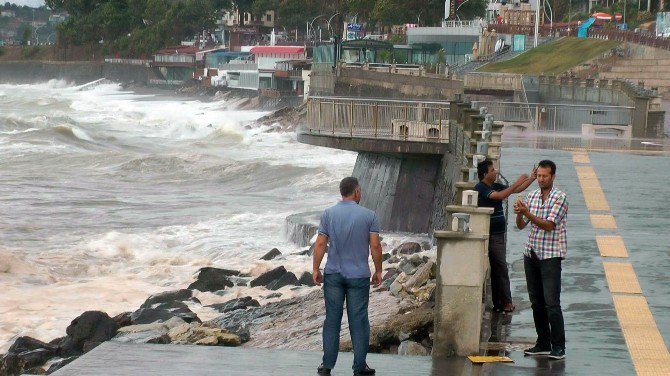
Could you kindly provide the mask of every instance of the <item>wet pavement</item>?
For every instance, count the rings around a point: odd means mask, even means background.
[[[540,159],[551,159],[558,165],[556,186],[566,192],[569,202],[568,229],[568,255],[563,264],[562,304],[566,328],[567,356],[564,360],[553,361],[543,357],[524,357],[522,350],[535,342],[535,332],[523,274],[522,250],[528,231],[518,231],[510,226],[508,233],[508,257],[513,298],[517,309],[511,316],[487,312],[481,353],[488,355],[508,355],[515,363],[500,363],[477,366],[462,358],[438,359],[371,354],[369,360],[379,375],[664,375],[670,366],[667,348],[670,338],[670,259],[670,242],[667,238],[670,218],[663,210],[670,195],[670,175],[666,166],[670,165],[670,157],[590,152],[587,156],[609,205],[609,210],[618,227],[610,230],[594,228],[582,189],[571,151],[507,147],[503,149],[501,172],[511,181],[522,173],[528,173]],[[140,374],[148,375],[209,374],[217,373],[229,375],[313,375],[321,357],[321,353],[271,350],[152,345],[125,345],[108,342],[54,375],[117,375]],[[627,318],[619,305],[615,309],[614,297],[631,295],[611,293],[603,264],[611,259],[602,258],[596,239],[596,235],[620,235],[628,252],[628,258],[614,260],[631,264],[641,287],[641,293],[634,296],[645,298],[661,338],[660,357],[651,360],[637,354],[635,363],[630,352],[645,344],[635,343],[635,332],[624,335],[619,317]],[[351,353],[342,353],[333,375],[351,374]]]

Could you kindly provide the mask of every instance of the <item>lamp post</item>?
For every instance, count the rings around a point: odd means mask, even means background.
[[[327,21],[328,28],[330,35],[331,39],[333,36],[333,30],[331,26],[331,22],[334,17],[340,14],[341,13],[337,12],[331,16]]]
[[[537,5],[535,16],[535,20],[534,37],[534,47],[537,47],[538,43],[539,22],[540,1],[541,0],[537,0],[536,6]]]
[[[309,24],[309,28],[311,29],[311,33],[308,32],[308,33],[311,37],[312,33],[314,33],[313,22],[317,20],[319,18],[325,16],[323,14],[316,16]],[[314,35],[314,39],[316,39],[316,35]]]

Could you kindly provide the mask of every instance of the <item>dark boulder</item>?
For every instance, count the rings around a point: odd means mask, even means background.
[[[189,291],[190,290],[196,289],[203,292],[212,292],[224,289],[228,287],[232,287],[234,284],[228,277],[240,275],[238,271],[209,267],[204,268],[201,268],[198,274],[197,280],[188,286]]]
[[[200,322],[200,320],[195,313],[191,311],[185,303],[177,301],[173,301],[171,302],[158,304],[153,308],[141,308],[131,314],[131,320],[133,325],[144,324],[149,324],[157,322],[163,322],[167,321],[173,317],[177,317],[188,323],[194,322]]]
[[[157,294],[151,296],[142,304],[140,308],[153,308],[153,305],[157,304],[170,302],[175,301],[184,301],[192,298],[192,291],[188,289],[181,289],[174,291],[169,291]]]
[[[393,250],[392,253],[395,255],[402,254],[409,255],[421,252],[422,248],[420,244],[415,242],[407,242],[402,244]]]
[[[393,256],[389,253],[383,253],[382,256],[382,262],[385,262],[391,258]]]
[[[245,309],[251,307],[260,307],[260,303],[256,300],[249,296],[237,299],[234,299],[224,303],[213,304],[206,306],[216,310],[222,313],[233,311],[240,309]]]
[[[382,279],[383,281],[387,280],[391,278],[395,278],[400,272],[395,268],[389,268],[383,276]]]
[[[278,256],[282,255],[282,253],[276,248],[274,248],[259,259],[268,261],[273,259]]]
[[[98,344],[113,338],[119,328],[119,324],[105,313],[98,311],[88,311],[73,320],[66,330],[67,337],[60,343],[60,355],[66,357],[80,355],[84,353],[84,348],[88,349],[92,348],[90,345],[86,347],[87,343]]]
[[[28,336],[23,336],[16,339],[15,341],[8,350],[9,353],[14,353],[18,354],[34,350],[42,349],[46,350],[52,354],[52,357],[56,355],[58,349],[57,345],[46,343]]]
[[[78,356],[71,356],[73,357],[69,357],[61,359],[52,364],[49,368],[46,373],[47,375],[52,373],[60,369],[78,358]]]
[[[283,275],[288,273],[284,266],[280,266],[267,272],[262,274],[250,282],[250,287],[263,286],[267,286],[271,282],[276,280],[283,276]]]
[[[309,272],[303,272],[299,280],[298,279],[298,284],[300,285],[311,286],[309,287],[315,286],[313,279],[313,274]]]
[[[54,355],[53,351],[42,348],[33,350],[26,351],[19,353],[13,353],[9,352],[0,359],[0,375],[19,375],[25,373],[26,371],[45,364]]]
[[[115,316],[113,319],[119,326],[119,327],[123,327],[127,326],[132,325],[132,320],[131,318],[132,312],[124,312]]]
[[[277,290],[284,286],[293,285],[298,285],[298,278],[292,272],[287,272],[277,279],[267,284],[267,289],[272,290]]]

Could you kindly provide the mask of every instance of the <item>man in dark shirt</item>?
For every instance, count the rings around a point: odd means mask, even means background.
[[[496,182],[498,173],[491,160],[487,159],[477,164],[479,183],[474,187],[478,194],[478,206],[495,208],[490,220],[489,242],[488,253],[490,264],[491,284],[493,305],[495,311],[513,312],[515,308],[512,301],[506,254],[506,224],[502,202],[513,193],[520,193],[530,186],[535,179],[535,169],[530,177],[525,174],[521,175],[510,187]]]

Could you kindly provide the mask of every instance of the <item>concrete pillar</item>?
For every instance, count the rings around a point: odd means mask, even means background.
[[[486,275],[485,265],[487,261],[486,250],[487,235],[469,232],[435,231],[434,236],[437,240],[437,255],[438,267],[434,330],[433,357],[458,356],[465,356],[479,353],[481,326],[483,310],[483,291]]]

